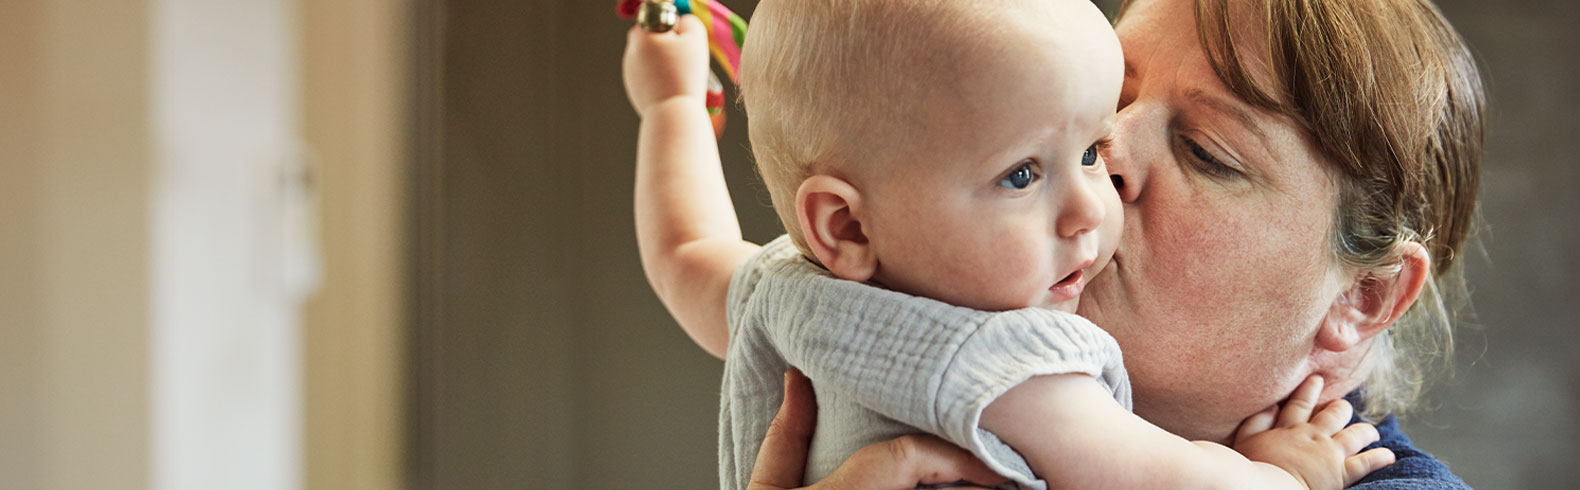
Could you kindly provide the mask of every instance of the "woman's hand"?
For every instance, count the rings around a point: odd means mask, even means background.
[[[931,435],[908,435],[865,447],[856,453],[831,475],[816,484],[804,488],[811,490],[909,490],[921,485],[945,484],[963,481],[995,486],[1008,480],[989,469],[967,451]],[[800,487],[811,436],[816,423],[816,404],[809,380],[794,368],[786,372],[784,401],[761,446],[748,490],[785,490]]]
[[[696,99],[695,106],[702,111],[706,95],[709,64],[708,38],[705,28],[694,15],[681,16],[674,30],[662,33],[645,32],[640,26],[633,26],[628,33],[628,40],[623,60],[623,78],[627,94],[633,107],[639,115],[646,116],[648,109],[664,101],[678,97]]]

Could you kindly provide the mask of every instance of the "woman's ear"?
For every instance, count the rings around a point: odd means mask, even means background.
[[[1350,289],[1341,293],[1335,301],[1317,333],[1316,346],[1328,351],[1343,352],[1361,344],[1387,329],[1414,304],[1430,276],[1431,260],[1425,248],[1419,242],[1407,241],[1402,244],[1400,270],[1391,276],[1381,276],[1371,272],[1364,272]]]
[[[808,248],[823,266],[842,279],[863,282],[871,278],[876,269],[877,260],[863,227],[863,202],[859,191],[844,180],[828,175],[814,175],[803,181],[798,190],[795,202],[797,216],[803,237]]]

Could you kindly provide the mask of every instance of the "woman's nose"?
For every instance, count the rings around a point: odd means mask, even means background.
[[[1167,151],[1167,129],[1158,125],[1160,109],[1151,107],[1144,103],[1130,103],[1121,108],[1117,115],[1110,140],[1101,153],[1113,183],[1122,202],[1133,203],[1141,197],[1148,180],[1150,165]]]

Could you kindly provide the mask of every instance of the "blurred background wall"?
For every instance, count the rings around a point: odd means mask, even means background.
[[[20,0],[0,2],[0,489],[390,489],[403,487],[404,396],[406,192],[410,3],[369,0],[154,0],[140,1]]]
[[[151,135],[147,122],[151,109],[147,1],[106,3],[14,1],[0,3],[0,208],[0,412],[0,489],[144,488],[150,474],[149,341],[150,186],[146,185],[153,169]]]
[[[1580,121],[1561,108],[1580,107],[1580,32],[1571,27],[1580,22],[1580,4],[1560,1],[1488,2],[1456,0],[1438,2],[1481,62],[1489,93],[1488,135],[1481,190],[1481,227],[1464,259],[1475,319],[1458,332],[1457,375],[1433,396],[1438,409],[1406,422],[1405,427],[1418,443],[1452,464],[1454,469],[1476,488],[1564,488],[1580,478],[1580,465],[1574,464],[1580,447],[1580,335],[1580,222],[1580,154]]]
[[[618,69],[627,25],[613,18],[609,2],[513,2],[433,0],[441,15],[438,79],[444,83],[431,94],[442,108],[426,114],[443,136],[435,155],[418,165],[434,167],[416,198],[430,216],[418,232],[439,242],[421,248],[418,261],[432,266],[416,283],[429,302],[419,302],[418,380],[414,471],[421,488],[514,488],[525,482],[547,488],[707,488],[715,486],[716,411],[721,364],[690,344],[651,293],[639,268],[632,221],[631,192],[637,121],[624,98]],[[1478,488],[1561,488],[1580,478],[1573,456],[1580,453],[1580,356],[1574,297],[1580,294],[1580,178],[1580,140],[1570,108],[1580,106],[1579,6],[1562,0],[1507,2],[1441,0],[1440,5],[1483,62],[1492,104],[1483,186],[1481,234],[1466,258],[1478,327],[1459,330],[1458,374],[1432,394],[1438,409],[1406,421],[1407,432]],[[728,180],[748,239],[763,242],[780,233],[746,149],[744,117],[734,112],[721,145]],[[748,15],[755,1],[739,0],[728,5]]]
[[[316,168],[317,227],[323,267],[320,288],[303,305],[304,467],[306,490],[376,490],[405,488],[408,299],[408,267],[412,76],[412,2],[383,0],[293,0],[300,10],[303,134]]]

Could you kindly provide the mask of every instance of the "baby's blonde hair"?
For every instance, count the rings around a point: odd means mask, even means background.
[[[894,145],[905,145],[927,122],[915,116],[924,98],[956,96],[947,91],[949,71],[943,69],[956,51],[976,48],[993,28],[993,13],[1013,0],[966,2],[946,0],[764,0],[753,14],[751,35],[743,47],[741,70],[741,97],[748,115],[749,133],[756,162],[777,213],[798,248],[807,253],[794,208],[797,189],[806,178],[819,173],[843,174],[854,164],[883,161],[894,154]]]

